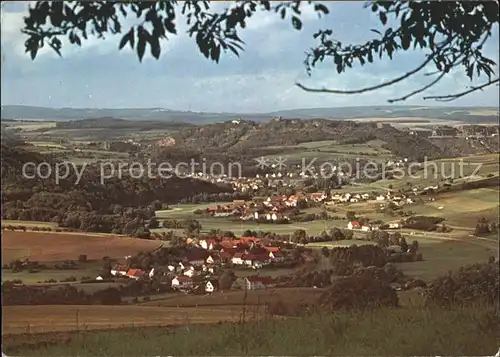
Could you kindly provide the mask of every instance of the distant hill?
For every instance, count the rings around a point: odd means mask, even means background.
[[[217,113],[182,111],[159,108],[131,108],[101,109],[79,108],[54,108],[14,105],[6,105],[1,107],[1,120],[13,119],[24,120],[50,120],[59,121],[106,118],[116,118],[134,120],[138,120],[179,122],[195,124],[205,124],[222,122],[239,118],[259,122],[266,122],[275,117],[309,119],[337,119],[388,118],[407,117],[414,118],[428,118],[459,121],[465,123],[492,123],[498,121],[498,108],[494,107],[435,107],[401,106],[355,107],[313,108],[285,110],[266,113]]]

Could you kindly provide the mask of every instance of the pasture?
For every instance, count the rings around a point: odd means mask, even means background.
[[[89,260],[99,260],[106,256],[113,258],[122,258],[128,255],[153,250],[161,245],[156,241],[113,236],[109,235],[105,236],[80,234],[71,234],[61,233],[4,231],[2,235],[2,252],[10,250],[29,250],[29,259],[42,262],[47,261],[77,260],[79,255],[85,254]]]
[[[498,253],[498,248],[496,244],[492,243],[491,244],[473,241],[472,238],[460,240],[445,239],[445,235],[439,236],[433,236],[428,234],[425,236],[420,235],[416,236],[405,235],[406,239],[409,244],[414,240],[419,241],[419,250],[423,255],[423,261],[419,262],[400,263],[394,264],[399,268],[407,275],[427,281],[452,271],[456,270],[462,266],[475,263],[486,262],[491,255],[496,256]]]

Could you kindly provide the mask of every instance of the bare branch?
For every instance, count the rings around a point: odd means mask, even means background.
[[[342,90],[328,89],[324,88],[320,89],[310,88],[305,86],[300,83],[296,83],[297,86],[302,89],[309,92],[315,92],[337,94],[358,94],[366,92],[371,91],[377,90],[395,84],[404,80],[415,74],[423,69],[427,64],[431,62],[434,57],[433,53],[419,66],[413,70],[402,75],[394,79],[384,83],[377,85],[356,90]]]
[[[419,93],[421,93],[428,89],[440,81],[446,74],[446,72],[442,72],[435,80],[420,88],[404,96],[397,98],[388,100],[389,103],[392,103],[400,101],[404,101],[409,98]]]
[[[423,98],[424,100],[433,99],[439,101],[443,101],[445,102],[452,101],[476,91],[481,90],[493,84],[498,83],[500,79],[498,77],[497,79],[490,81],[487,82],[479,86],[471,87],[469,90],[462,92],[454,94],[439,96],[428,96]]]

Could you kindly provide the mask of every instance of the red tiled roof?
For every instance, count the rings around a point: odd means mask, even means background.
[[[119,265],[117,265],[113,267],[112,270],[117,271],[125,271],[125,272],[129,269],[125,266]]]
[[[265,251],[272,252],[278,252],[280,250],[279,247],[265,247],[263,248],[267,250]]]
[[[248,260],[265,261],[269,259],[270,258],[266,255],[262,255],[248,254],[244,254],[242,258],[244,260]]]
[[[221,259],[230,259],[232,258],[234,253],[226,251],[222,252],[220,254]]]
[[[180,282],[187,282],[192,281],[192,278],[191,278],[187,276],[177,276],[176,279]]]
[[[272,253],[274,257],[282,257],[282,253],[279,251],[275,251],[273,252],[269,252]]]
[[[146,274],[143,270],[139,269],[130,269],[127,271],[127,275],[129,276],[140,277]]]
[[[354,226],[361,226],[361,223],[357,221],[351,221],[350,223]]]

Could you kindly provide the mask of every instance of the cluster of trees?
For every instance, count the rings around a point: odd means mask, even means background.
[[[8,281],[2,282],[2,304],[6,306],[13,305],[87,305],[92,303],[92,296],[86,294],[83,290],[79,290],[73,286],[67,285],[58,288],[54,288],[43,286],[40,287],[34,286],[19,285]]]
[[[234,199],[231,188],[213,184],[203,181],[173,177],[168,179],[142,177],[137,179],[125,173],[120,177],[113,177],[102,182],[100,168],[96,166],[88,166],[83,170],[80,180],[74,171],[56,181],[54,173],[44,180],[33,172],[36,177],[28,178],[21,172],[25,162],[41,163],[46,162],[55,167],[57,160],[20,149],[12,149],[2,145],[2,218],[14,220],[57,222],[60,226],[85,231],[124,234],[145,238],[150,236],[148,229],[154,227],[154,221],[149,221],[154,215],[154,210],[162,208],[165,204],[187,200],[194,202],[206,202],[223,199]],[[49,169],[45,168],[41,174],[49,174]]]
[[[487,263],[478,263],[462,267],[457,272],[448,274],[437,278],[430,282],[429,288],[426,292],[426,302],[431,305],[435,304],[446,307],[451,307],[459,305],[478,304],[489,304],[498,306],[500,287],[499,262],[492,256]]]
[[[445,219],[441,217],[423,216],[413,216],[404,220],[403,225],[404,228],[408,228],[427,231],[434,231],[439,228],[439,224],[443,222]]]
[[[169,229],[184,229],[186,234],[189,236],[198,236],[202,228],[201,223],[197,220],[188,218],[190,219],[179,220],[173,219],[167,219],[162,222],[162,227]]]
[[[475,235],[478,236],[487,235],[491,233],[497,233],[498,231],[498,227],[497,223],[493,222],[490,223],[486,218],[483,217],[478,220],[475,230]]]
[[[330,260],[333,266],[346,264],[352,266],[357,263],[362,265],[364,267],[373,266],[381,268],[388,262],[386,252],[380,247],[373,245],[353,245],[348,247],[335,247],[330,250],[329,254]]]

